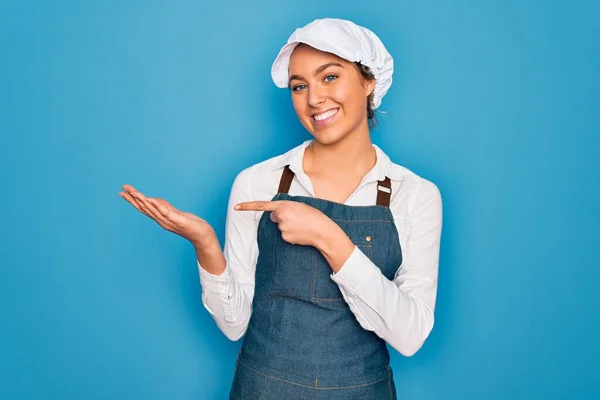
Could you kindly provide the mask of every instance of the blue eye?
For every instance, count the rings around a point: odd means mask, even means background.
[[[338,78],[338,76],[334,74],[330,74],[325,77],[325,81],[330,82],[331,82],[336,79]]]
[[[293,92],[294,91],[298,91],[301,90],[307,85],[300,84],[298,85],[296,85],[292,87]]]

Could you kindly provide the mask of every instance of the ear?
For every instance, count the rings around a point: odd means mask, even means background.
[[[373,93],[375,85],[375,80],[367,80],[365,86],[365,96],[367,97]]]

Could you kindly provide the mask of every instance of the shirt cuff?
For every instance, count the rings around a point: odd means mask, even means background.
[[[210,273],[204,269],[203,269],[198,260],[197,259],[197,264],[199,271],[200,280],[201,284],[203,290],[215,293],[222,293],[227,294],[230,283],[231,275],[228,265],[227,264],[225,270],[221,275],[217,275]]]
[[[363,288],[377,276],[377,275],[382,273],[365,254],[356,246],[346,261],[338,271],[338,272],[330,275],[331,279],[344,289],[347,293],[356,295],[361,293]]]

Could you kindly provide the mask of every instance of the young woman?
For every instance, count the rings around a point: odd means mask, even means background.
[[[244,337],[229,398],[234,399],[396,399],[396,392],[386,343],[407,357],[417,352],[432,329],[437,286],[439,250],[442,220],[441,195],[434,184],[392,161],[370,138],[369,124],[391,83],[393,60],[377,36],[370,31],[351,22],[337,19],[319,19],[295,31],[273,64],[272,75],[277,86],[289,87],[296,114],[313,138],[285,153],[247,168],[236,177],[230,195],[223,252],[211,226],[194,215],[177,210],[163,199],[148,198],[128,184],[120,194],[139,210],[169,230],[189,240],[196,249],[203,293],[203,303],[225,335],[233,341]]]

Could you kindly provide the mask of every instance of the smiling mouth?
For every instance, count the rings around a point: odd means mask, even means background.
[[[340,108],[334,108],[336,109],[332,109],[320,114],[316,114],[312,116],[313,120],[317,123],[325,123],[327,122],[338,113],[339,109]]]

